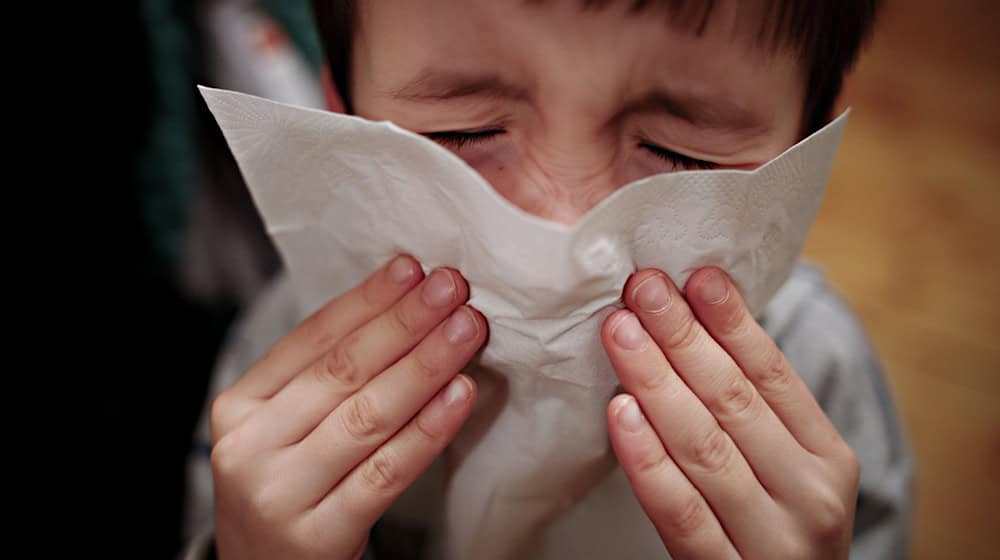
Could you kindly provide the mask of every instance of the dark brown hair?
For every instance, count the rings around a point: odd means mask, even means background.
[[[804,110],[803,137],[825,125],[831,116],[845,76],[857,59],[859,51],[871,34],[881,0],[767,0],[757,40],[770,48],[790,47],[796,50],[806,74],[806,92]],[[333,80],[342,98],[347,112],[352,111],[349,86],[351,51],[356,20],[356,0],[311,0]],[[630,0],[633,13],[651,7],[663,8],[674,14],[683,14],[685,22],[697,22],[697,33],[701,33],[715,4],[714,0]],[[598,9],[616,0],[581,0],[581,7]],[[529,0],[538,4],[545,0]]]

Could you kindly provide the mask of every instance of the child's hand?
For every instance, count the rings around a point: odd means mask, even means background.
[[[211,412],[212,465],[215,488],[216,547],[221,558],[358,558],[363,552],[370,528],[393,501],[424,471],[455,434],[471,412],[476,387],[469,378],[457,374],[486,339],[486,322],[479,313],[462,304],[468,297],[468,286],[457,272],[440,268],[426,278],[414,259],[403,256],[384,267],[355,288],[330,302],[278,343],[235,384],[214,399]]]
[[[602,328],[603,343],[628,394],[616,397],[608,407],[608,425],[615,451],[638,499],[673,557],[706,559],[745,558],[844,558],[848,556],[860,471],[859,462],[775,344],[751,316],[727,275],[718,269],[701,269],[689,280],[686,301],[666,275],[652,269],[636,273],[625,286],[625,302],[629,309],[612,313]]]

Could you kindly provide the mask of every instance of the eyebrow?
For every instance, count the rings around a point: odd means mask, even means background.
[[[477,97],[483,97],[520,100],[529,99],[529,90],[506,81],[498,75],[489,73],[482,74],[461,72],[450,70],[428,68],[421,71],[416,77],[400,87],[388,90],[386,94],[395,99],[418,102],[428,102]]]
[[[495,73],[470,73],[446,69],[425,68],[417,76],[400,87],[389,89],[385,93],[394,99],[422,103],[468,98],[487,98],[523,101],[531,98],[529,89],[510,83]],[[664,113],[677,117],[698,128],[731,132],[760,131],[767,127],[760,116],[730,101],[723,99],[708,99],[691,95],[683,95],[676,92],[654,91],[626,106],[620,114],[635,112]]]
[[[766,123],[759,115],[725,99],[707,99],[697,96],[654,91],[628,105],[623,112],[642,112],[665,113],[675,116],[699,128],[724,131],[759,131],[766,128]]]

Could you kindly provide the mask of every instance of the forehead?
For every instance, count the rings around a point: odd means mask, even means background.
[[[760,40],[767,32],[768,4],[752,0],[716,0],[711,2],[675,0],[380,0],[376,2],[358,2],[358,32],[362,36],[375,34],[385,44],[387,31],[397,32],[400,42],[413,47],[430,46],[438,48],[464,41],[465,47],[481,46],[495,49],[496,45],[517,46],[514,41],[519,38],[530,40],[525,47],[532,48],[544,43],[545,39],[593,42],[607,46],[625,46],[629,43],[640,43],[651,47],[688,38],[693,43],[728,43],[745,47],[762,47],[769,42]],[[419,35],[428,40],[418,44],[407,38]],[[750,48],[747,54],[763,54],[768,49]]]
[[[759,2],[720,0],[712,3],[690,2],[661,2],[637,11],[633,0],[588,5],[580,0],[463,0],[381,0],[359,3],[359,29],[356,35],[355,64],[365,64],[365,73],[381,86],[390,87],[406,73],[446,64],[454,72],[482,72],[485,65],[507,81],[521,84],[525,89],[544,88],[548,76],[565,77],[572,68],[572,86],[614,96],[626,95],[628,91],[654,88],[664,81],[685,89],[688,95],[708,94],[743,98],[752,97],[763,80],[795,81],[800,73],[796,56],[786,50],[771,48],[759,40],[764,6]],[[695,7],[713,3],[711,11]]]

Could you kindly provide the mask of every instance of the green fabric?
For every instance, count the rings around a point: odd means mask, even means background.
[[[149,130],[136,165],[136,172],[140,190],[140,214],[149,234],[154,265],[168,274],[175,269],[182,254],[190,204],[199,179],[200,157],[197,135],[199,98],[195,87],[200,70],[200,58],[194,16],[188,11],[189,3],[182,0],[141,0],[140,11],[147,41],[148,54],[147,67],[153,86],[149,103]],[[318,73],[323,56],[308,0],[262,0],[258,5],[284,28],[294,46]]]
[[[148,228],[155,260],[166,270],[174,270],[181,254],[189,206],[197,182],[198,154],[195,138],[197,112],[195,104],[196,58],[192,21],[183,11],[181,2],[173,0],[141,0],[141,14],[148,42],[148,68],[152,83],[148,135],[137,164],[142,219]]]
[[[318,72],[323,60],[323,51],[314,20],[310,4],[307,0],[260,0],[259,6],[277,20],[285,29],[294,45],[303,56],[309,65]]]

